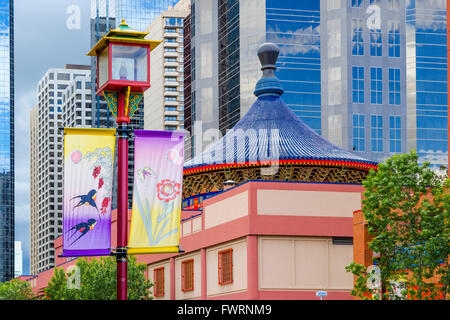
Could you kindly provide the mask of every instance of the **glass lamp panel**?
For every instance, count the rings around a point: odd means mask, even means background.
[[[98,71],[99,87],[100,87],[108,81],[109,75],[109,65],[108,61],[109,53],[109,49],[107,46],[99,55],[98,57],[99,61]]]
[[[147,47],[118,45],[112,45],[112,80],[132,81],[141,82],[147,82],[148,60]]]

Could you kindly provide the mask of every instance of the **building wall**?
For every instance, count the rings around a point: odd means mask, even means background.
[[[206,261],[207,293],[207,297],[211,298],[227,294],[233,294],[247,290],[247,279],[248,275],[247,266],[247,246],[246,239],[239,239],[234,241],[209,248],[206,251]],[[233,281],[231,284],[221,285],[219,284],[218,273],[218,252],[227,249],[232,249],[232,262]]]
[[[154,271],[155,269],[163,267],[164,269],[164,285],[165,289],[164,292],[164,296],[160,297],[153,297],[154,299],[159,300],[169,300],[170,298],[171,278],[170,267],[170,263],[169,261],[165,261],[160,263],[152,265],[148,268],[148,279],[153,282],[155,281],[154,276]],[[154,293],[154,291],[151,292]]]
[[[191,253],[175,259],[175,300],[200,299],[201,297],[202,286],[201,279],[201,254],[199,250],[195,252]],[[194,269],[193,274],[193,290],[184,292],[182,290],[182,285],[181,268],[182,262],[193,258],[193,265]]]
[[[448,126],[447,47],[447,2],[443,0],[433,2],[421,0],[410,2],[406,8],[407,63],[408,73],[407,83],[408,105],[408,150],[415,149],[418,153],[420,162],[429,161],[435,169],[448,164]]]
[[[14,181],[15,172],[14,167],[14,156],[15,152],[14,141],[14,137],[15,133],[14,128],[14,61],[14,1],[6,0],[0,0],[0,32],[2,35],[0,39],[0,80],[0,177],[0,273],[0,283],[14,278],[14,245],[15,235],[14,194],[15,190]]]
[[[259,290],[324,290],[328,291],[337,290],[351,290],[353,286],[353,282],[352,275],[345,271],[345,266],[349,264],[353,261],[353,254],[352,245],[334,245],[331,238],[313,237],[315,238],[301,237],[259,237]]]
[[[322,216],[333,217],[347,217],[351,218],[354,210],[361,208],[361,194],[357,192],[339,192],[325,191],[321,192],[290,190],[272,190],[258,190],[258,215],[272,215],[295,216],[311,216],[318,217]],[[301,202],[301,206],[297,205]]]

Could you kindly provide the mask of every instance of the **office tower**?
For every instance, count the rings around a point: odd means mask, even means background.
[[[174,7],[162,12],[145,31],[150,34],[146,37],[163,42],[151,52],[150,66],[151,72],[151,86],[144,94],[144,103],[145,113],[144,128],[150,130],[175,130],[182,131],[184,127],[184,65],[183,61],[184,57],[183,52],[184,45],[183,40],[183,20],[189,12],[190,8],[190,0],[182,0]]]
[[[0,98],[1,102],[0,107],[0,283],[14,278],[14,246],[15,234],[14,230],[15,226],[14,213],[14,146],[14,15],[13,13],[14,5],[12,0],[0,0],[0,75]]]
[[[22,276],[23,264],[23,259],[22,246],[22,242],[20,241],[15,241],[14,254],[15,267],[14,276],[15,278],[20,276],[21,274]]]
[[[53,68],[48,70],[37,85],[37,103],[30,113],[30,273],[35,274],[55,266],[55,254],[53,241],[62,234],[62,224],[63,152],[63,130],[58,129],[63,127],[63,104],[64,96],[74,98],[74,104],[86,102],[86,95],[90,94],[90,90],[85,88],[79,91],[76,90],[76,79],[89,78],[90,74],[90,66],[68,65],[64,68]],[[71,90],[71,86],[75,84],[74,95],[68,95],[67,89]],[[72,124],[76,125],[78,120],[75,113]],[[81,93],[81,97],[76,95]]]
[[[285,101],[294,113],[313,129],[336,145],[373,161],[383,161],[394,154],[418,150],[421,161],[428,160],[436,168],[447,163],[447,70],[445,30],[446,24],[446,1],[356,0],[307,0],[303,1],[249,0],[192,0],[190,23],[191,35],[191,70],[185,69],[186,78],[190,72],[190,100],[185,109],[185,127],[192,135],[191,154],[200,152],[209,142],[198,136],[210,128],[218,128],[224,135],[246,112],[253,101],[252,92],[260,73],[258,63],[254,57],[258,46],[265,41],[275,43],[281,48],[276,73],[285,91]],[[196,133],[193,126],[200,121],[202,132]]]
[[[193,112],[192,99],[192,91],[191,87],[192,79],[192,62],[195,61],[191,59],[191,19],[192,15],[189,9],[189,13],[186,17],[183,22],[183,40],[184,70],[184,128],[190,128],[184,132],[189,133],[189,134],[185,136],[185,161],[190,160],[192,156],[191,139],[191,133]]]
[[[407,75],[407,97],[408,101],[407,110],[407,138],[408,150],[413,149],[417,150],[420,162],[429,161],[434,168],[448,165],[448,123],[447,50],[447,1],[431,1],[417,0],[415,1],[407,1],[406,12],[406,53]]]
[[[382,161],[396,153],[407,152],[406,139],[406,111],[407,99],[406,94],[405,23],[405,1],[356,1],[351,0],[347,5],[337,1],[322,1],[320,35],[327,35],[321,38],[322,108],[322,117],[323,135],[335,144],[373,161]]]
[[[87,128],[92,126],[92,101],[91,86],[90,67],[89,72],[85,75],[76,75],[62,94],[62,127],[76,127]]]

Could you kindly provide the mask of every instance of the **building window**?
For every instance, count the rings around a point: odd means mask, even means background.
[[[394,69],[390,68],[389,71],[389,104],[399,105],[400,103],[400,69]]]
[[[371,120],[371,137],[372,151],[375,152],[383,152],[383,120],[382,116],[378,115],[372,115]]]
[[[177,101],[177,98],[176,97],[166,96],[164,100],[167,101]]]
[[[177,72],[177,68],[175,67],[165,67],[165,72]]]
[[[165,47],[164,50],[166,52],[177,52],[176,48],[169,47]]]
[[[353,66],[355,67],[352,67],[352,77],[353,87],[352,91],[353,99],[353,103],[364,103],[364,67],[357,66],[357,67]]]
[[[177,130],[177,126],[173,126],[167,125],[165,126],[165,130],[169,131],[173,131]]]
[[[390,124],[389,128],[390,140],[390,152],[399,153],[401,152],[401,117],[399,116],[390,116]]]
[[[177,111],[177,107],[175,106],[165,106],[165,111]]]
[[[371,103],[374,104],[382,104],[382,68],[371,68]]]
[[[356,151],[365,151],[365,136],[364,119],[364,115],[358,114],[354,114],[353,117],[353,150]]]
[[[399,0],[388,0],[388,9],[391,10],[399,10],[400,8]]]
[[[177,121],[177,116],[172,116],[169,115],[165,116],[165,121]]]
[[[68,81],[70,80],[70,74],[62,73],[58,73],[57,76],[57,80]]]
[[[388,56],[391,57],[400,57],[400,39],[399,22],[397,21],[389,21],[388,24]]]
[[[370,56],[382,56],[382,42],[381,29],[371,29],[370,32]]]
[[[352,19],[352,55],[364,55],[364,48],[363,29],[363,24],[364,20],[360,19]]]
[[[182,283],[181,287],[183,292],[192,291],[194,288],[194,267],[193,269],[194,263],[194,259],[189,259],[191,260],[184,261],[182,262],[181,267],[181,279]]]
[[[223,285],[232,283],[233,281],[233,266],[232,255],[233,249],[229,249],[223,250],[218,252],[218,269],[219,285]]]
[[[153,276],[154,284],[154,296],[156,297],[160,297],[164,296],[165,292],[164,291],[164,267],[162,267],[154,269],[154,278]]]
[[[360,7],[362,3],[363,0],[351,0],[351,6],[354,7]]]

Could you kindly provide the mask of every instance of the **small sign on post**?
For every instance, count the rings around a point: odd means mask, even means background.
[[[324,299],[322,298],[327,296],[327,291],[317,291],[316,294],[316,296],[320,297],[320,300],[322,300]]]

